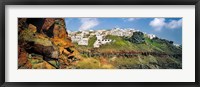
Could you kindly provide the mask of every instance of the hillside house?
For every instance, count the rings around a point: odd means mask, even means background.
[[[83,45],[87,46],[88,44],[88,42],[89,38],[82,38],[79,42],[78,40],[78,45]]]
[[[82,36],[71,36],[71,39],[73,43],[75,42],[79,42],[82,38]]]
[[[93,43],[94,48],[99,48],[100,46],[101,45],[109,43],[113,40],[109,39],[104,39],[104,36],[99,34],[96,34],[96,37],[97,39],[94,44]]]
[[[147,34],[147,37],[151,39],[155,38],[156,36],[153,34]]]

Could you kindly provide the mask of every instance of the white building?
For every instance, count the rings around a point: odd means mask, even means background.
[[[121,29],[117,28],[113,29],[110,31],[111,36],[112,35],[119,36],[123,36],[123,31]]]
[[[94,48],[99,48],[101,45],[109,43],[113,40],[110,39],[105,39],[101,40],[96,40],[94,44],[93,43]]]
[[[109,34],[111,35],[120,36],[132,36],[133,32],[135,32],[135,29],[131,29],[129,28],[125,29],[115,28],[111,30]]]
[[[109,39],[104,39],[104,36],[100,34],[97,33],[96,36],[97,39],[94,44],[93,43],[94,48],[99,48],[101,45],[109,43],[113,40]]]
[[[125,29],[123,33],[123,36],[132,36],[134,31],[135,30]]]
[[[109,35],[122,36],[132,36],[133,32],[139,31],[131,28],[122,29],[118,28],[115,28],[111,30],[100,29],[102,30],[87,30],[76,32],[70,32],[70,34],[69,34],[71,37],[73,43],[75,42],[79,44],[77,45],[88,45],[89,38],[93,37],[95,34],[97,39],[95,42],[93,45],[93,46],[98,48],[99,47],[104,44],[106,44],[112,42],[112,40],[110,39],[105,39],[105,36]],[[156,36],[154,35],[149,35],[150,38],[154,38]]]
[[[71,39],[73,43],[77,42],[79,46],[80,45],[88,45],[88,42],[89,38],[84,38],[85,34],[86,35],[90,33],[87,31],[81,31],[81,33],[77,33],[77,32],[71,34],[71,36],[72,34]]]
[[[154,34],[147,34],[148,38],[152,39],[156,37]]]
[[[79,42],[82,38],[82,36],[71,36],[71,39],[73,43],[75,42]]]
[[[82,31],[82,35],[86,35],[89,34],[89,31]]]
[[[179,47],[181,45],[173,43],[173,45]]]
[[[99,48],[101,44],[100,42],[96,40],[94,44],[93,45],[94,48]]]
[[[98,40],[102,40],[103,39],[103,35],[100,34],[96,34],[97,41]]]
[[[103,44],[106,44],[111,42],[113,40],[109,39],[104,39],[100,42]]]
[[[87,47],[89,38],[82,38],[79,42],[78,40],[78,45],[86,45]]]

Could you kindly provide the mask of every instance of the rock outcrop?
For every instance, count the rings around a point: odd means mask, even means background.
[[[72,68],[70,67],[81,59],[76,56],[78,53],[71,42],[71,40],[66,30],[65,23],[63,18],[19,18],[18,21],[18,68],[21,69],[38,69],[36,68],[43,69],[53,69],[68,68]]]

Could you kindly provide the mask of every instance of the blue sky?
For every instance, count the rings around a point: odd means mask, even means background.
[[[123,28],[133,28],[149,34],[154,34],[159,37],[162,38],[173,41],[178,44],[182,44],[182,18],[65,18],[65,21],[67,30],[73,31],[86,30],[90,30],[107,29],[112,29],[116,27]]]

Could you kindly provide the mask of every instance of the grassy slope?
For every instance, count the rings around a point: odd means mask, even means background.
[[[81,61],[77,64],[77,68],[81,68],[83,69],[88,68],[86,69],[95,68],[129,68],[131,69],[136,68],[134,69],[143,68],[181,68],[182,63],[180,62],[182,61],[172,57],[167,57],[163,58],[150,55],[147,56],[139,55],[133,58],[105,58],[108,63],[108,65],[106,64],[102,64],[98,58],[86,58],[82,61]],[[181,50],[174,46],[171,46],[175,49],[171,49],[170,47],[171,45],[164,43],[160,43],[152,40],[148,38],[145,38],[145,43],[138,44],[132,43],[126,40],[122,37],[121,37],[109,35],[105,38],[115,40],[110,43],[103,45],[98,49],[100,52],[115,51],[125,50],[126,51],[130,51],[134,50],[134,51],[153,52],[163,52],[171,54],[175,52],[177,53],[182,51]],[[95,37],[91,37],[89,41],[89,46],[80,46],[76,45],[76,48],[86,51],[86,50],[94,48],[93,47],[93,43],[94,43],[96,39]],[[104,67],[101,65],[105,65],[110,67]]]
[[[95,36],[93,36],[89,39],[88,44],[88,46],[91,47],[93,47],[93,45],[97,39]]]
[[[110,39],[114,40],[114,41],[108,44],[104,45],[101,45],[103,46],[99,49],[104,50],[114,50],[116,51],[121,50],[125,50],[127,51],[132,50],[136,51],[149,52],[162,52],[170,54],[177,53],[181,53],[181,49],[179,49],[179,48],[172,45],[173,44],[161,43],[157,42],[152,40],[148,38],[145,38],[145,43],[138,44],[129,42],[130,41],[127,41],[122,37],[108,35],[107,38]]]
[[[146,43],[150,46],[153,47],[153,51],[158,52],[163,52],[169,54],[181,54],[182,52],[182,50],[181,49],[177,47],[172,44],[167,43],[163,42],[162,44],[162,42],[158,42],[154,40],[148,39],[150,38],[145,38]]]

